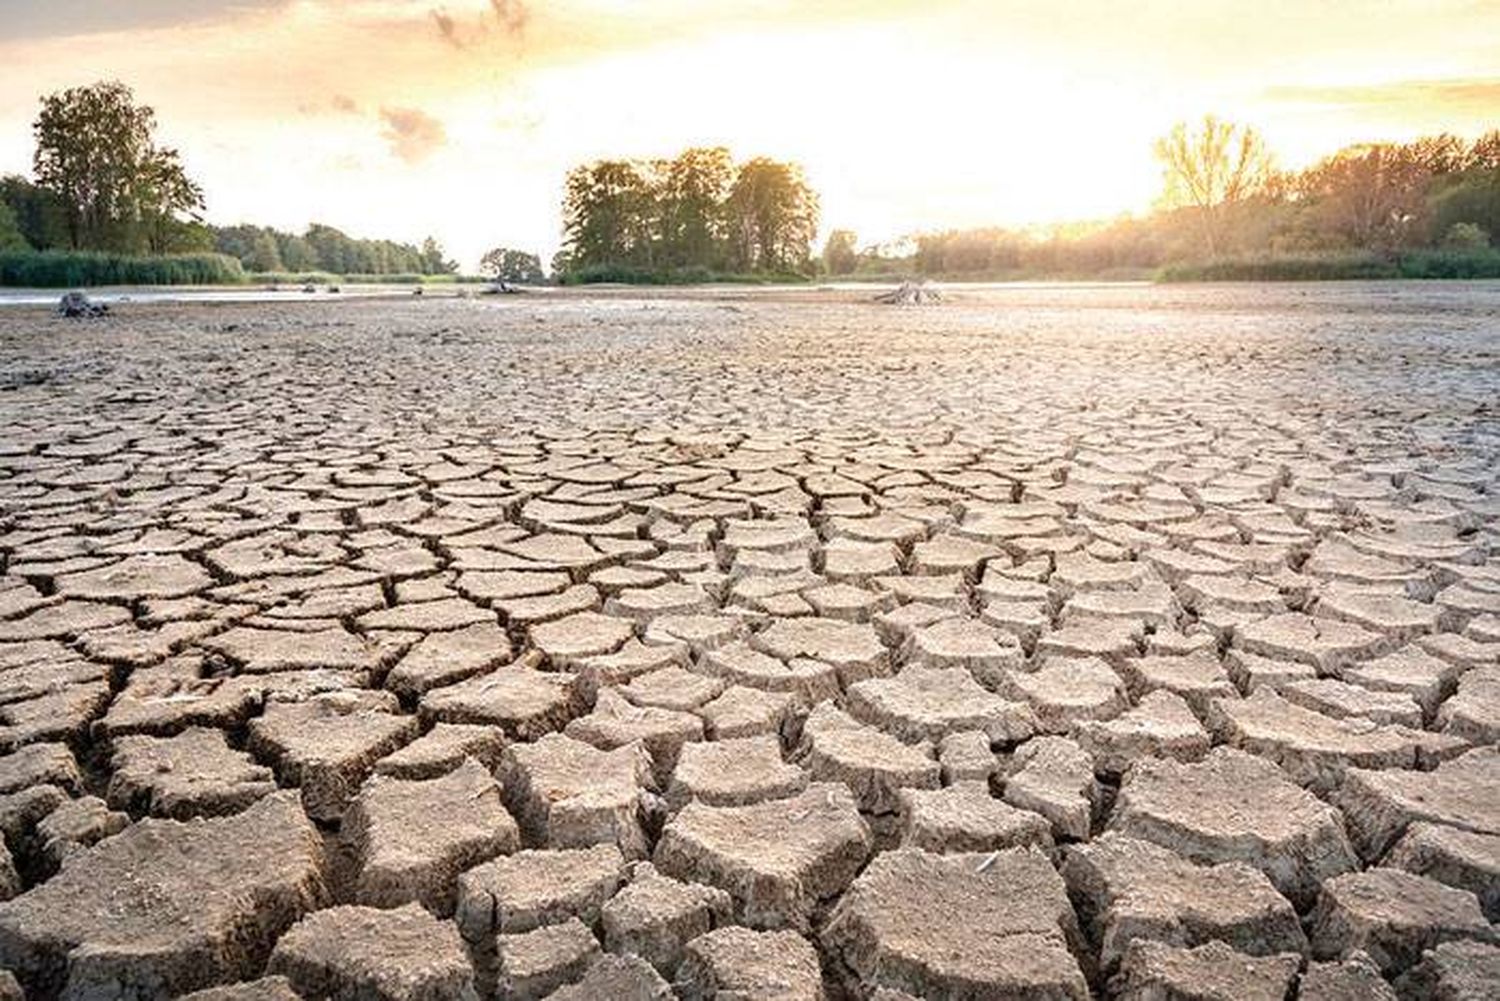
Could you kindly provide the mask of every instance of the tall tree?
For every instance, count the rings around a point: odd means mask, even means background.
[[[833,275],[847,275],[853,273],[858,263],[858,256],[856,248],[856,235],[853,231],[845,229],[836,229],[831,232],[825,244],[823,252],[823,260],[826,270]]]
[[[183,215],[193,216],[203,203],[201,190],[186,177],[175,151],[154,146],[155,113],[148,107],[136,104],[131,89],[118,82],[103,82],[57,92],[42,99],[42,109],[34,125],[36,145],[33,164],[38,184],[54,193],[63,205],[69,244],[73,248],[146,250],[163,241],[172,221]]]
[[[1156,141],[1154,150],[1165,171],[1164,203],[1169,207],[1191,208],[1198,217],[1206,251],[1210,257],[1218,255],[1223,243],[1222,234],[1226,210],[1260,192],[1271,174],[1272,162],[1265,142],[1254,129],[1222,121],[1209,114],[1195,130],[1184,123],[1176,124],[1168,135]]]
[[[510,248],[494,248],[483,256],[480,263],[480,272],[503,282],[523,284],[540,284],[546,280],[538,255]]]
[[[1392,249],[1415,242],[1426,235],[1427,192],[1432,176],[1428,161],[1415,146],[1399,146],[1392,144],[1369,144],[1348,147],[1324,159],[1301,175],[1300,192],[1324,227],[1355,247]]]
[[[629,161],[599,161],[572,169],[567,177],[563,209],[565,242],[572,267],[579,268],[597,265],[626,265],[649,266],[653,263],[653,221],[657,213],[657,194],[649,166]]]
[[[56,195],[18,175],[9,175],[0,179],[0,201],[8,205],[22,234],[33,248],[43,250],[68,246],[68,236],[64,208]]]
[[[12,210],[6,202],[0,200],[0,252],[30,250],[31,246],[23,234]]]
[[[770,271],[796,270],[807,263],[818,224],[818,199],[796,165],[761,157],[750,160],[740,167],[728,199],[732,245],[736,265],[747,270]]]
[[[724,234],[723,206],[734,174],[733,164],[729,151],[722,147],[687,149],[667,165],[661,182],[663,243],[666,262],[674,266],[698,265],[708,267],[720,267],[723,254]]]

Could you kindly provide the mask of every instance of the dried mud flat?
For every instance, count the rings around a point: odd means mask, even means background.
[[[1496,998],[1500,981],[1500,286],[1023,289],[959,293],[937,309],[883,309],[843,292],[539,295],[510,300],[120,308],[108,322],[72,324],[17,309],[0,319],[0,998],[482,999]]]

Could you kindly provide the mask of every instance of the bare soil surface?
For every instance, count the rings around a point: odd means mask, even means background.
[[[532,999],[1495,998],[1500,981],[1500,283],[1413,285],[949,288],[936,306],[876,306],[865,289],[602,290],[463,299],[118,306],[107,319],[72,322],[17,306],[0,315],[0,998]]]

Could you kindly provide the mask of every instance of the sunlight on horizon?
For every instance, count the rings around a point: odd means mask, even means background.
[[[1100,219],[1149,209],[1161,182],[1150,144],[1174,122],[1210,111],[1260,127],[1283,166],[1298,167],[1351,141],[1407,138],[1444,129],[1468,136],[1500,123],[1500,65],[1494,44],[1500,14],[1460,3],[1388,5],[1383,26],[1336,2],[1320,14],[1291,5],[1217,4],[1222,23],[1144,5],[1127,26],[1101,2],[1061,6],[1053,28],[1042,5],[1020,4],[1001,12],[979,3],[830,2],[812,12],[792,3],[702,5],[601,0],[400,3],[377,0],[224,3],[160,0],[153,20],[116,10],[91,28],[110,37],[81,43],[25,19],[32,0],[19,0],[15,36],[0,41],[0,172],[29,172],[35,102],[49,90],[116,77],[157,109],[160,131],[206,188],[209,220],[299,227],[317,219],[359,235],[415,239],[434,233],[468,266],[488,247],[505,242],[550,254],[558,245],[558,205],[567,168],[597,157],[668,156],[689,145],[727,145],[739,156],[762,154],[801,162],[822,198],[822,229],[854,228],[864,244],[929,229]],[[1401,47],[1376,42],[1394,29]]]

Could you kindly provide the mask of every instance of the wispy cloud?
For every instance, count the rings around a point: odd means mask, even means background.
[[[1271,101],[1329,106],[1364,111],[1395,111],[1405,108],[1443,109],[1450,113],[1456,112],[1493,113],[1500,108],[1500,78],[1455,78],[1441,79],[1398,80],[1372,84],[1337,85],[1283,85],[1267,88],[1264,95]]]
[[[499,26],[506,34],[517,36],[523,34],[530,16],[530,11],[524,0],[489,0]]]
[[[397,158],[409,165],[418,165],[447,144],[447,132],[441,121],[419,109],[385,107],[380,110],[380,117],[384,125],[381,135]]]
[[[443,7],[429,11],[443,41],[457,48],[465,48],[464,40],[459,36],[457,25],[453,17]]]

